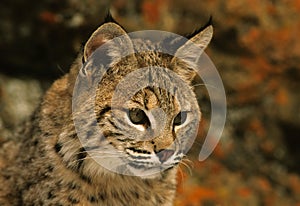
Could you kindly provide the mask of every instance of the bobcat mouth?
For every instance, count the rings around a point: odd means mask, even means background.
[[[168,168],[173,167],[179,164],[179,162],[175,162],[170,164],[152,164],[148,162],[129,162],[128,164],[129,166],[134,168],[137,169],[162,169],[164,170]]]
[[[172,168],[180,163],[181,159],[178,155],[174,158],[170,158],[169,160],[162,162],[161,161],[157,155],[155,154],[149,153],[151,154],[139,153],[138,155],[129,150],[126,150],[127,156],[128,166],[133,169],[133,170],[142,172],[159,171],[163,171]]]

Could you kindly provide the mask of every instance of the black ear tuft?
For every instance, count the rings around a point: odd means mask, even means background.
[[[109,23],[110,22],[118,24],[116,21],[112,16],[109,10],[108,10],[103,23]]]
[[[190,39],[191,38],[197,34],[202,31],[206,28],[211,25],[213,25],[213,19],[211,15],[207,23],[201,27],[197,29],[193,32],[190,34],[186,35],[186,38]]]
[[[108,10],[103,22],[101,25],[105,24],[106,23],[114,23],[121,27],[124,31],[126,31],[124,27],[117,22],[113,17],[110,12],[110,10]]]

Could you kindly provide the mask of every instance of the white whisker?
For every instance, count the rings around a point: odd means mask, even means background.
[[[181,164],[187,168],[189,172],[190,175],[192,175],[192,167],[194,166],[190,166],[188,163],[190,163],[191,165],[192,161],[185,159],[184,159],[179,163]],[[187,163],[184,161],[190,161]]]
[[[192,85],[192,87],[196,87],[201,86],[210,87],[215,89],[219,89],[217,87],[209,84],[200,83]]]

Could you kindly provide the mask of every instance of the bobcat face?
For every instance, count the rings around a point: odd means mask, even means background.
[[[76,105],[86,105],[94,111],[96,122],[87,120],[82,124],[86,134],[82,143],[85,149],[94,160],[106,168],[123,174],[141,176],[146,178],[162,172],[177,165],[182,159],[191,145],[192,141],[190,137],[194,136],[200,119],[200,110],[197,104],[191,100],[196,98],[190,85],[195,73],[192,67],[194,57],[200,55],[193,52],[189,45],[191,42],[204,49],[210,41],[212,34],[212,27],[209,25],[184,44],[178,48],[176,56],[184,56],[191,62],[185,62],[180,59],[153,51],[136,53],[137,48],[160,48],[160,42],[155,45],[135,39],[130,39],[122,28],[116,23],[108,22],[96,30],[85,46],[83,57],[86,65],[97,60],[97,55],[106,56],[111,60],[109,68],[97,85],[95,97],[84,99],[84,95],[81,95],[81,103]],[[160,81],[162,85],[171,88],[171,91],[159,86],[152,85],[141,88],[132,95],[126,93],[135,82],[143,81],[139,78],[145,74],[147,81]],[[94,74],[100,72],[101,68],[93,66],[87,70],[84,66],[79,74],[91,81]],[[107,46],[106,50],[96,51],[105,43],[118,36],[125,37],[117,43],[112,43]],[[114,99],[115,90],[120,84],[124,95],[129,97],[125,100],[118,97]],[[148,68],[147,72],[141,72],[122,85],[124,78],[135,72],[139,72],[141,68]],[[172,77],[173,72],[184,82],[179,84]],[[86,125],[97,125],[98,130],[91,131]],[[123,52],[131,50],[131,55],[121,58]],[[91,164],[95,165],[95,162],[87,161],[86,165]],[[184,87],[184,90],[177,90],[176,87]],[[87,168],[96,168],[91,165]]]
[[[198,121],[194,119],[193,109],[181,108],[175,97],[164,90],[156,87],[147,87],[137,93],[126,103],[124,108],[107,111],[104,118],[98,123],[105,126],[110,129],[105,139],[114,146],[118,152],[122,152],[126,162],[132,173],[139,176],[147,174],[156,173],[172,167],[178,164],[184,155],[187,140],[184,136],[192,126],[197,126]]]

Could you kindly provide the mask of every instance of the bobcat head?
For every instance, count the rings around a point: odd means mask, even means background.
[[[83,65],[78,75],[77,82],[75,87],[79,88],[73,95],[73,116],[77,124],[76,129],[84,149],[93,159],[85,159],[85,169],[90,171],[98,171],[99,167],[103,166],[107,169],[119,172],[123,174],[140,176],[144,178],[157,176],[162,174],[164,170],[175,168],[185,155],[192,142],[191,137],[195,136],[200,118],[200,110],[195,100],[195,96],[190,85],[196,74],[193,68],[197,60],[212,38],[213,30],[210,22],[190,36],[188,41],[183,42],[168,36],[158,36],[156,43],[129,34],[116,22],[111,17],[91,35],[84,48],[83,57]],[[166,45],[173,51],[175,55],[171,55],[163,52]],[[131,89],[137,85],[139,89]]]

